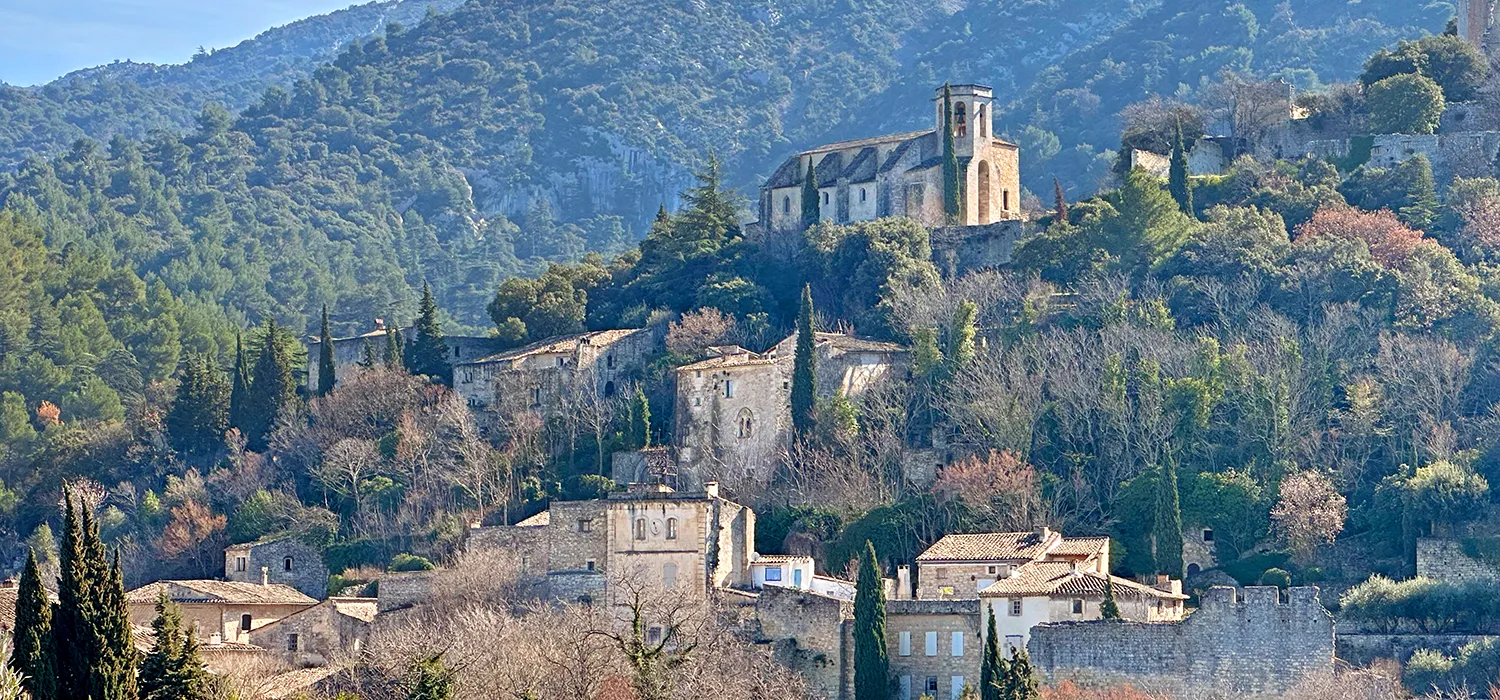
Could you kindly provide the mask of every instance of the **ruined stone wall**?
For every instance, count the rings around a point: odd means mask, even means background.
[[[1456,177],[1477,177],[1490,175],[1500,149],[1500,132],[1485,131],[1434,135],[1375,135],[1369,163],[1372,167],[1390,168],[1418,155],[1425,155],[1432,164],[1435,179],[1441,187]]]
[[[1289,588],[1285,602],[1275,587],[1248,587],[1237,601],[1235,588],[1216,587],[1204,595],[1199,609],[1180,623],[1076,622],[1042,624],[1033,629],[1028,648],[1035,667],[1051,682],[1070,680],[1089,687],[1129,682],[1178,695],[1191,691],[1233,692],[1238,697],[1268,697],[1283,693],[1310,673],[1331,671],[1334,657],[1334,620],[1318,600],[1317,587]]]
[[[853,607],[851,602],[800,590],[783,587],[767,587],[761,591],[756,604],[756,612],[762,641],[768,642],[778,660],[800,674],[805,681],[810,695],[831,700],[844,697],[846,657],[852,657],[852,646],[846,638],[846,622],[852,619]]]
[[[470,528],[465,546],[469,551],[501,551],[514,554],[521,576],[534,579],[544,576],[549,569],[548,526],[495,526],[495,527]]]
[[[410,607],[424,603],[430,599],[436,571],[418,571],[416,572],[389,572],[382,575],[378,581],[377,590],[378,608],[381,613]]]
[[[1465,553],[1462,543],[1456,540],[1432,538],[1419,538],[1416,544],[1416,576],[1457,583],[1464,583],[1480,581],[1493,581],[1500,578],[1500,569],[1486,562],[1470,557]]]
[[[972,271],[993,269],[1009,264],[1016,245],[1024,230],[1024,222],[1017,220],[1007,220],[979,226],[945,227],[933,229],[931,233],[932,258],[939,271],[952,279]]]

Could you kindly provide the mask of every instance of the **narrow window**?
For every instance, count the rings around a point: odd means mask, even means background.
[[[962,657],[964,654],[964,633],[960,631],[955,631],[951,633],[951,656],[956,657]]]
[[[677,540],[677,518],[668,518],[666,524],[666,539],[671,540]]]
[[[925,692],[935,698],[937,693],[938,685],[937,676],[928,676],[925,681]]]
[[[910,656],[911,652],[911,633],[908,631],[902,631],[899,633],[898,652],[898,656]]]
[[[1074,615],[1080,615],[1084,613],[1084,601],[1081,599],[1074,599],[1072,602],[1072,610]]]
[[[284,558],[283,563],[283,571],[288,572],[293,571],[293,558],[289,556]]]
[[[909,675],[902,675],[899,680],[900,700],[913,700],[913,677]]]
[[[557,364],[559,367],[564,366],[566,360],[562,357],[558,357],[557,360]]]
[[[677,582],[677,565],[673,563],[667,563],[663,565],[663,584],[666,589],[672,589],[676,588]]]
[[[725,379],[724,384],[724,398],[734,398],[733,387],[733,381]]]
[[[938,633],[934,631],[925,632],[925,656],[937,656],[938,652]]]
[[[978,133],[981,138],[987,138],[988,134],[986,114],[986,108],[984,104],[978,104],[976,107],[975,118],[977,122]]]
[[[294,652],[299,650],[299,635],[295,633],[292,633],[287,636],[286,650]]]
[[[825,192],[822,195],[822,201],[823,205],[827,205],[830,201],[830,197],[829,193]]]
[[[963,676],[959,675],[955,675],[950,677],[950,696],[951,700],[956,700],[961,696],[965,681]]]
[[[240,621],[240,631],[248,631],[251,629],[252,621],[252,616],[249,614],[242,614]]]
[[[236,557],[236,572],[245,572],[247,569],[247,557],[243,556]]]
[[[596,570],[596,561],[591,559],[586,561],[586,571],[592,572]]]
[[[1008,190],[1004,190],[1002,193],[1002,209],[1005,211],[1011,211],[1010,198],[1010,194]]]
[[[867,190],[863,186],[860,190],[860,202],[867,202]]]
[[[635,520],[635,539],[644,541],[646,539],[647,525],[645,518]]]
[[[533,406],[541,406],[541,387],[533,387]]]
[[[783,214],[790,214],[790,200],[789,196],[784,196],[783,201]]]
[[[615,365],[614,357],[612,354],[606,356],[606,365],[608,369],[613,369]]]
[[[1022,615],[1022,599],[1010,599],[1010,606],[1009,615],[1013,617],[1018,617]]]
[[[953,105],[953,125],[954,135],[961,138],[967,134],[967,119],[966,106],[964,102],[958,102]]]

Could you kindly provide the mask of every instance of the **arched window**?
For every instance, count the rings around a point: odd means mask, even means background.
[[[954,135],[961,138],[967,134],[967,121],[966,106],[964,102],[956,102],[953,107],[953,125]]]
[[[866,188],[860,187],[860,201],[863,202],[867,201],[867,192]]]
[[[830,197],[829,193],[825,192],[822,195],[822,201],[823,205],[827,205],[830,201]]]
[[[283,570],[290,573],[293,569],[293,558],[289,556],[284,558],[283,565]]]
[[[616,391],[614,383],[611,381],[607,381],[604,388],[604,396],[607,398],[613,397]]]
[[[671,540],[677,539],[677,532],[678,522],[676,518],[668,518],[666,524],[666,539]]]
[[[790,214],[790,196],[783,196],[783,214]]]
[[[644,518],[640,518],[635,521],[635,539],[642,541],[646,539],[647,523]]]
[[[739,412],[737,421],[738,429],[738,437],[741,439],[750,439],[753,435],[753,414],[748,408],[744,408]]]
[[[978,135],[982,138],[988,138],[988,121],[986,118],[986,106],[983,104],[977,104],[975,112],[975,119],[977,123]]]

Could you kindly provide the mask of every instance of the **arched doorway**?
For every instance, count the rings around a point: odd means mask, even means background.
[[[990,167],[986,161],[980,161],[978,168],[978,224],[990,224]]]

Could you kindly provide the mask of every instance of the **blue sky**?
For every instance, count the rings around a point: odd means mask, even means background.
[[[355,0],[0,0],[0,80],[17,86],[47,82],[70,71],[123,59],[160,63],[179,63],[189,60],[199,46],[218,48],[228,47],[272,27],[349,6]]]

